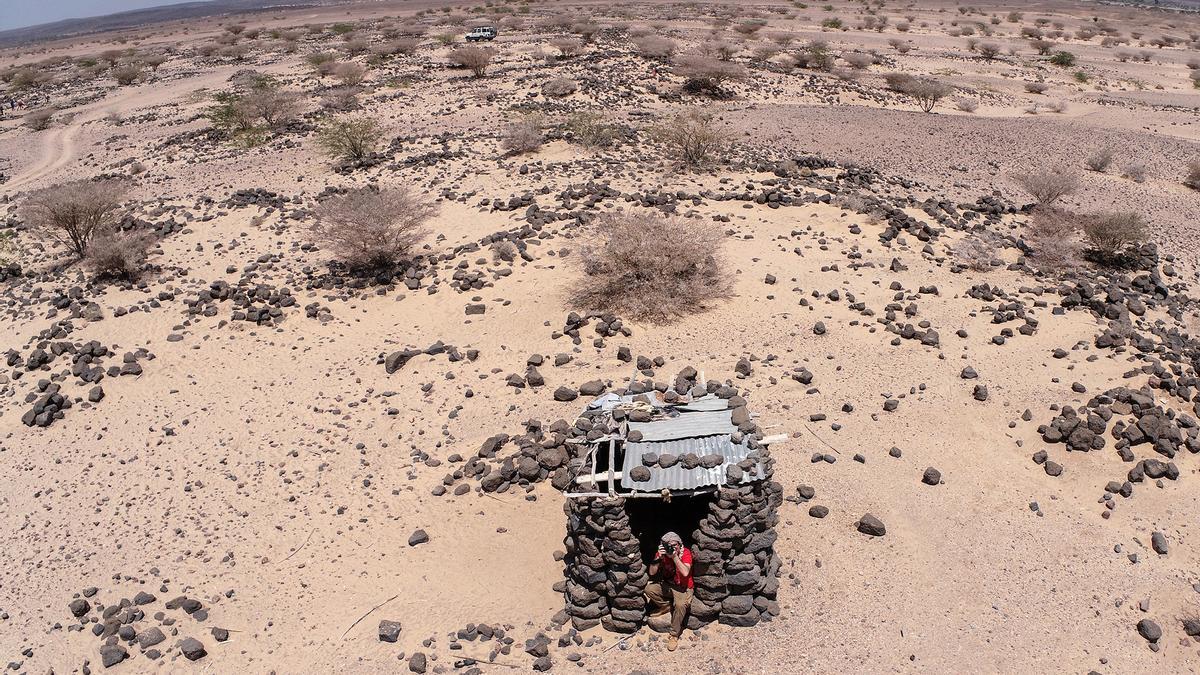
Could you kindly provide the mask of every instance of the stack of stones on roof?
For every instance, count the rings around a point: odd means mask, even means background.
[[[709,458],[686,455],[671,458],[643,452],[641,465],[661,472],[677,463],[708,476],[719,476],[708,485],[703,480],[695,489],[713,492],[706,513],[690,536],[694,560],[695,591],[687,626],[694,630],[714,621],[733,626],[751,626],[776,615],[780,561],[773,548],[783,487],[771,479],[774,461],[737,388],[717,382],[697,383],[697,372],[690,367],[681,372],[672,386],[634,382],[628,390],[616,392],[623,402],[642,404],[627,412],[619,406],[610,410],[587,410],[583,417],[586,438],[593,441],[612,434],[624,436],[625,443],[638,445],[641,437],[623,421],[653,424],[656,419],[699,413],[679,412],[692,404],[708,412],[723,409],[715,403],[723,402],[732,422],[723,436],[729,447],[742,446],[748,451],[741,461],[710,466]],[[626,633],[635,631],[645,620],[644,592],[649,574],[626,508],[634,498],[617,495],[566,499],[567,521],[564,592],[567,613],[576,629],[583,630],[601,624],[608,630]],[[581,458],[574,458],[567,476],[587,471]],[[560,490],[574,481],[555,481]],[[664,499],[673,488],[663,487]]]

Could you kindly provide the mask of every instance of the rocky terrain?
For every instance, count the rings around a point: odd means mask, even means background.
[[[0,51],[0,81],[13,103],[0,116],[0,467],[7,482],[0,490],[0,658],[14,671],[488,672],[502,669],[605,672],[977,671],[1188,672],[1200,668],[1200,554],[1194,515],[1200,507],[1200,391],[1197,293],[1200,162],[1200,20],[1194,14],[1091,2],[962,6],[948,3],[445,3],[420,1],[309,7],[156,24]],[[748,438],[779,434],[754,510],[771,519],[775,564],[762,554],[749,605],[685,634],[678,651],[627,615],[615,633],[581,616],[563,569],[584,538],[561,494],[581,444],[608,431],[580,411],[599,394],[652,392],[725,398]],[[711,246],[698,298],[653,293],[597,307],[594,246],[630,219],[651,229],[645,251]],[[357,194],[417,197],[389,217],[419,216],[423,236],[391,265],[353,265],[320,227]],[[77,180],[119,187],[106,258],[97,244],[78,253],[39,226],[32,203],[67,194]],[[481,23],[500,28],[481,74],[471,72],[461,35]],[[362,153],[330,152],[330,133],[351,120],[367,125]],[[713,134],[712,149],[691,161],[681,129]],[[945,87],[927,113],[913,81]],[[1112,251],[1097,224],[1126,223]],[[744,533],[749,558],[771,546]],[[737,503],[726,493],[712,522]]]

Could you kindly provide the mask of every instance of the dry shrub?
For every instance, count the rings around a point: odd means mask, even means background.
[[[349,62],[337,64],[332,73],[336,77],[340,80],[344,86],[352,87],[357,86],[365,79],[366,73],[366,69],[357,63]]]
[[[978,108],[978,102],[973,99],[965,98],[958,98],[954,99],[955,107],[960,111],[970,113],[974,113]]]
[[[562,57],[567,58],[573,57],[577,55],[582,51],[583,45],[582,41],[577,38],[557,38],[550,41],[550,45],[559,51]]]
[[[729,95],[721,88],[725,82],[744,78],[746,74],[745,66],[714,58],[696,55],[685,55],[677,58],[674,72],[685,79],[684,87],[688,92],[707,93],[714,96],[723,97]]]
[[[1013,179],[1021,188],[1035,199],[1039,206],[1050,207],[1062,197],[1076,192],[1080,185],[1079,175],[1073,170],[1065,168],[1057,168],[1016,175]]]
[[[337,258],[353,268],[388,268],[406,259],[413,248],[429,234],[424,225],[436,212],[435,207],[404,188],[386,188],[366,187],[326,199],[314,209],[315,223],[309,227],[312,236],[323,246],[331,250]]]
[[[1085,219],[1083,231],[1093,249],[1104,259],[1112,259],[1119,255],[1128,245],[1143,242],[1148,236],[1148,226],[1144,218],[1139,214],[1131,212],[1120,212],[1118,213],[1096,214]]]
[[[1137,183],[1141,183],[1145,181],[1147,176],[1147,172],[1144,165],[1137,163],[1129,163],[1122,170],[1122,177],[1132,180]]]
[[[903,85],[902,92],[915,99],[920,108],[927,113],[931,112],[939,100],[955,91],[953,87],[933,79],[925,78],[914,78]]]
[[[571,95],[579,88],[577,84],[573,79],[563,77],[553,79],[546,82],[541,89],[543,95],[551,97],[563,97]]]
[[[516,259],[518,252],[516,245],[511,240],[503,239],[505,240],[496,241],[491,244],[490,249],[492,256],[493,262],[512,262]]]
[[[1049,85],[1044,82],[1027,82],[1024,86],[1025,91],[1034,94],[1042,94],[1049,89]]]
[[[449,60],[458,66],[468,68],[475,77],[484,77],[493,57],[493,50],[477,46],[466,46],[453,50],[449,56]]]
[[[758,19],[752,19],[739,24],[732,29],[745,37],[753,35],[766,26],[766,21]]]
[[[685,167],[698,167],[709,163],[719,151],[727,147],[731,139],[729,134],[718,127],[712,114],[696,109],[689,109],[680,112],[667,120],[656,129],[656,136]]]
[[[995,59],[1001,53],[1001,48],[998,44],[990,42],[986,42],[978,45],[978,52],[984,59],[990,61]]]
[[[98,232],[88,246],[84,260],[96,277],[132,280],[139,276],[153,237],[148,232],[124,232],[112,229]]]
[[[589,111],[583,111],[573,115],[564,123],[563,128],[569,135],[568,139],[590,148],[604,148],[612,146],[620,134],[620,129],[614,124],[607,121],[604,116],[598,113]]]
[[[677,46],[674,41],[664,37],[648,35],[633,40],[633,44],[636,50],[642,55],[649,58],[667,58],[673,55],[677,51]]]
[[[23,117],[23,124],[27,127],[33,130],[38,131],[50,128],[55,110],[52,108],[45,108],[32,111]]]
[[[875,58],[871,54],[853,53],[846,53],[841,55],[841,59],[853,68],[857,70],[864,70],[874,63]]]
[[[916,78],[908,73],[893,72],[884,74],[885,83],[888,89],[895,92],[903,93],[905,89]]]
[[[760,62],[764,62],[768,61],[777,55],[780,51],[780,47],[771,43],[763,43],[753,47],[751,51],[754,60]]]
[[[1079,224],[1077,217],[1069,213],[1053,209],[1042,208],[1034,212],[1033,217],[1026,229],[1026,242],[1033,251],[1030,258],[1041,271],[1052,273],[1059,273],[1068,271],[1078,265],[1080,259]]]
[[[1200,190],[1200,159],[1190,160],[1186,168],[1186,172],[1183,184],[1188,187],[1193,189]]]
[[[142,74],[142,66],[134,64],[127,64],[113,69],[112,74],[114,78],[120,86],[127,86],[132,84],[138,80]]]
[[[332,73],[332,69],[336,67],[338,54],[334,52],[316,52],[307,55],[304,60],[314,71],[323,76],[328,74],[327,70]]]
[[[42,236],[51,238],[66,246],[78,257],[84,257],[93,238],[100,232],[115,229],[117,215],[127,188],[123,182],[115,180],[102,180],[98,181],[80,180],[42,189],[30,195],[22,207],[22,216],[31,229]]]
[[[732,276],[726,268],[723,258],[724,234],[715,222],[666,216],[656,210],[634,213],[616,213],[601,217],[592,231],[591,238],[580,250],[584,276],[571,288],[571,302],[578,307],[616,313],[636,319],[654,322],[666,322],[703,310],[714,300],[729,296],[732,286]]]
[[[326,122],[318,132],[316,140],[321,149],[334,160],[360,160],[372,153],[383,136],[383,132],[378,122],[371,118],[364,117],[335,118]]]
[[[1104,147],[1091,154],[1084,159],[1084,164],[1087,169],[1096,172],[1104,172],[1111,164],[1114,158],[1115,152],[1111,147]]]
[[[355,110],[359,107],[358,95],[360,90],[353,87],[341,87],[328,90],[322,97],[320,101],[321,107],[330,110],[343,112]]]
[[[534,152],[540,148],[545,140],[542,131],[541,120],[534,116],[530,115],[510,124],[505,128],[502,139],[502,147],[507,154],[514,155]]]
[[[252,90],[243,96],[239,102],[250,117],[262,120],[265,125],[271,128],[277,128],[296,118],[300,109],[300,98],[297,93],[272,87],[261,87]]]
[[[819,40],[813,40],[792,55],[795,60],[797,67],[827,72],[832,69],[835,61],[834,55],[830,51],[826,42]]]

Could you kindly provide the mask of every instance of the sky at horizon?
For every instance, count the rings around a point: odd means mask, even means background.
[[[22,28],[67,19],[101,16],[124,11],[187,2],[196,0],[0,0],[0,31]]]

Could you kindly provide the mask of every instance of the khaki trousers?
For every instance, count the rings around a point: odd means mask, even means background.
[[[647,584],[645,591],[645,596],[652,609],[652,615],[661,612],[669,608],[672,616],[671,625],[671,634],[677,637],[682,634],[685,618],[694,594],[694,590],[682,587],[663,581],[653,581]]]

